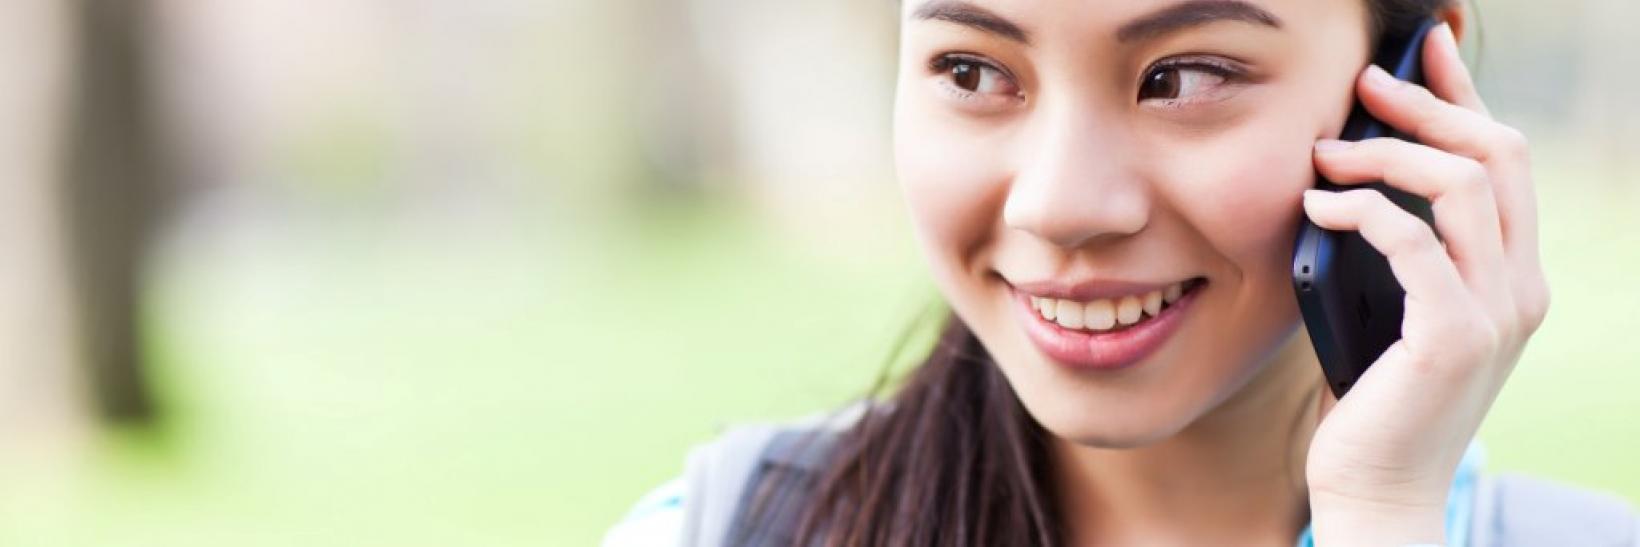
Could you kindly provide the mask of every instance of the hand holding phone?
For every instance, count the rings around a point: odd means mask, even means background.
[[[1332,393],[1341,398],[1374,361],[1400,337],[1405,293],[1384,257],[1355,231],[1339,232],[1323,229],[1305,217],[1301,222],[1294,249],[1292,276],[1303,320]],[[1383,37],[1373,62],[1398,79],[1423,85],[1421,57],[1425,37],[1436,22],[1431,18],[1406,35]],[[1348,142],[1387,136],[1412,140],[1373,117],[1358,102],[1353,108],[1339,138]],[[1401,207],[1427,222],[1433,222],[1428,200],[1378,183],[1365,186],[1380,192]],[[1326,190],[1344,189],[1318,176],[1318,188]]]
[[[1382,137],[1393,133],[1365,126],[1358,113],[1344,138],[1381,135],[1352,142],[1317,142],[1311,158],[1328,184],[1303,194],[1304,218],[1333,232],[1306,230],[1295,249],[1294,284],[1333,392],[1347,396],[1322,398],[1304,464],[1316,543],[1400,544],[1440,542],[1455,467],[1548,309],[1549,298],[1538,250],[1536,209],[1526,137],[1490,116],[1458,54],[1457,35],[1443,24],[1430,30],[1421,51],[1417,46],[1423,27],[1408,37],[1385,37],[1378,65],[1357,76],[1355,90],[1368,111],[1392,127],[1417,132],[1418,142]],[[1427,199],[1440,214],[1431,219],[1427,209],[1395,192],[1354,187],[1382,182]],[[1396,84],[1395,77],[1416,81],[1420,67],[1427,85]],[[1462,12],[1443,12],[1442,17],[1461,19]]]

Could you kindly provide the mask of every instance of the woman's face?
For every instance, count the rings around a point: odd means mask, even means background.
[[[1313,185],[1312,144],[1319,138],[1336,136],[1349,110],[1353,80],[1369,57],[1368,16],[1362,0],[1135,0],[1103,2],[1000,0],[908,0],[905,4],[894,128],[898,173],[926,257],[943,294],[992,355],[1030,413],[1051,432],[1083,444],[1111,447],[1140,446],[1175,434],[1243,389],[1299,331],[1289,267],[1302,190]]]

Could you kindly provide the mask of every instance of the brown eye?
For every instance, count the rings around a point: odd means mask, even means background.
[[[1139,94],[1139,100],[1152,99],[1175,99],[1179,97],[1180,87],[1180,71],[1172,68],[1164,68],[1153,71],[1147,75],[1142,84]]]
[[[934,60],[931,64],[932,71],[946,81],[948,85],[963,93],[990,96],[1018,96],[1019,90],[1010,75],[995,66],[983,61],[955,55],[946,55]]]
[[[1225,90],[1232,82],[1232,72],[1224,68],[1201,64],[1176,64],[1158,66],[1151,69],[1139,84],[1138,98],[1140,102],[1154,100],[1175,105],[1205,100]]]
[[[983,69],[974,63],[959,61],[952,64],[950,72],[954,85],[966,91],[977,91],[981,81],[981,74]]]

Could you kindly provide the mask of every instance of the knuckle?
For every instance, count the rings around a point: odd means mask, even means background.
[[[1384,205],[1394,209],[1383,213],[1386,226],[1386,250],[1394,252],[1409,252],[1422,250],[1436,244],[1437,241],[1431,228],[1419,219],[1408,214],[1384,200]]]
[[[1366,188],[1348,191],[1362,206],[1371,208],[1376,210],[1393,205],[1382,192],[1375,189]]]
[[[1450,123],[1442,119],[1438,114],[1438,109],[1431,107],[1419,109],[1417,116],[1417,120],[1413,125],[1413,136],[1421,142],[1428,142],[1448,140],[1453,132]]]
[[[1451,356],[1445,354],[1451,344],[1426,344],[1417,346],[1409,345],[1402,348],[1403,358],[1409,367],[1425,375],[1441,375],[1452,372],[1450,368],[1443,366],[1442,363],[1453,360]]]
[[[1490,191],[1490,176],[1485,166],[1480,162],[1468,157],[1455,157],[1453,185],[1460,190],[1473,193],[1485,193]]]
[[[1398,227],[1393,230],[1389,230],[1385,238],[1385,252],[1392,254],[1404,254],[1418,250],[1425,246],[1416,229]]]
[[[1531,287],[1526,290],[1524,295],[1517,300],[1518,311],[1521,317],[1522,325],[1527,332],[1533,332],[1540,326],[1546,317],[1550,306],[1550,292],[1548,286],[1539,279],[1531,283]]]
[[[1398,81],[1398,85],[1402,91],[1411,97],[1415,100],[1428,104],[1432,101],[1438,101],[1438,99],[1427,87],[1406,81]]]
[[[1478,320],[1469,322],[1470,326],[1468,335],[1474,342],[1473,350],[1480,356],[1490,355],[1500,346],[1504,336],[1504,326],[1487,321]]]
[[[1379,152],[1385,152],[1393,148],[1407,143],[1407,141],[1390,137],[1373,137],[1373,138],[1362,140],[1357,144],[1363,148]]]
[[[1362,188],[1344,191],[1340,194],[1351,208],[1361,212],[1370,214],[1377,207],[1376,198],[1383,198],[1377,191],[1369,189]]]
[[[1524,133],[1514,127],[1500,124],[1500,128],[1495,138],[1494,149],[1501,156],[1512,159],[1526,159],[1530,153],[1530,143]]]
[[[1477,310],[1471,313],[1453,315],[1443,324],[1441,339],[1448,341],[1440,345],[1440,350],[1443,354],[1443,360],[1450,361],[1454,366],[1464,370],[1485,365],[1501,346],[1504,327],[1489,320],[1484,312]]]
[[[1431,125],[1437,125],[1450,122],[1452,118],[1450,110],[1457,107],[1438,97],[1426,87],[1413,84],[1406,84],[1409,89],[1407,94],[1416,105],[1422,117]]]

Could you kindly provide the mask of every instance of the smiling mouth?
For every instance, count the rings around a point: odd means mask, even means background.
[[[1124,296],[1081,301],[1045,297],[1029,296],[1030,306],[1044,320],[1058,324],[1061,328],[1091,333],[1119,332],[1133,327],[1143,325],[1160,315],[1178,301],[1206,284],[1206,279],[1200,277],[1174,283],[1163,288]]]

